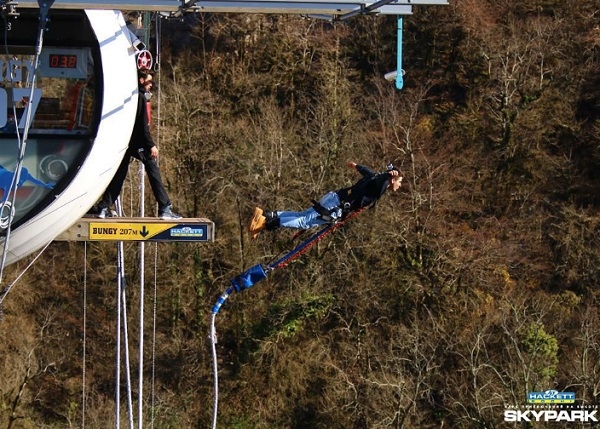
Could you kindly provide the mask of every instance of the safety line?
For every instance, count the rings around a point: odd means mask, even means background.
[[[214,385],[213,410],[212,429],[216,429],[218,410],[218,370],[216,346],[217,342],[217,337],[215,323],[216,316],[221,307],[230,295],[234,292],[234,288],[230,285],[222,294],[212,308],[212,311],[210,325],[210,335],[211,347],[213,363]]]
[[[125,364],[125,368],[127,399],[128,420],[130,429],[134,428],[132,399],[131,378],[128,333],[127,309],[126,292],[126,281],[124,265],[124,245],[122,240],[117,243],[117,329],[117,346],[116,371],[115,414],[116,412],[115,425],[116,429],[120,428],[120,375],[121,353],[121,335],[122,333]],[[118,216],[123,216],[123,211],[120,196],[115,202],[115,206]]]
[[[211,313],[210,330],[211,347],[213,363],[214,383],[213,409],[212,424],[212,429],[216,429],[217,422],[218,406],[218,373],[217,354],[216,349],[217,339],[216,334],[215,323],[216,313]]]
[[[21,272],[11,283],[4,291],[0,292],[1,296],[0,297],[0,308],[1,308],[4,300],[10,291],[14,286],[43,253],[52,242],[48,242],[25,268]]]
[[[151,363],[151,415],[150,428],[154,429],[155,411],[155,368],[156,346],[157,311],[157,302],[158,298],[157,294],[158,258],[158,243],[154,243],[154,287],[153,310],[152,344]]]
[[[121,315],[122,311],[121,298],[121,261],[118,252],[117,259],[117,284],[116,305],[117,309],[116,326],[116,342],[115,365],[115,429],[119,429],[120,425],[120,382],[121,374],[120,376],[121,364],[121,322],[122,318]]]
[[[87,242],[84,242],[84,266],[83,289],[83,319],[82,350],[82,400],[81,425],[82,429],[85,429],[86,400],[86,346],[87,348],[86,339],[87,315]]]
[[[158,295],[157,283],[158,275],[158,243],[154,243],[154,290],[153,313],[152,353],[152,360],[151,365],[152,369],[151,380],[151,417],[150,428],[154,429],[155,413],[155,370],[156,348],[157,307]],[[153,64],[154,71],[158,72],[157,110],[156,131],[156,142],[160,146],[162,138],[161,132],[162,102],[162,95],[161,86],[162,75],[160,72],[160,56],[162,45],[162,23],[160,13],[154,13],[155,23],[155,47],[156,49],[154,65]],[[159,166],[160,156],[157,162]],[[158,203],[156,207],[158,211]]]
[[[126,283],[124,271],[124,248],[123,243],[121,240],[118,244],[118,250],[121,269],[119,274],[120,284],[121,303],[122,309],[121,313],[122,317],[123,339],[124,343],[123,346],[124,350],[126,383],[127,398],[129,429],[133,429],[134,425],[133,416],[133,412],[132,389],[130,359],[129,352],[128,329],[127,307],[126,292]]]

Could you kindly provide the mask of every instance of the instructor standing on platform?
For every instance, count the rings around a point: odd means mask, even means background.
[[[153,85],[153,73],[147,69],[140,69],[138,73],[138,87],[139,93],[136,117],[132,134],[127,151],[115,175],[110,183],[98,205],[97,218],[105,218],[111,216],[110,208],[121,192],[128,170],[131,157],[140,160],[144,165],[153,194],[159,206],[158,215],[161,219],[180,219],[181,216],[172,210],[172,204],[163,183],[156,159],[159,153],[150,132],[148,109],[148,101],[151,95],[150,90]]]

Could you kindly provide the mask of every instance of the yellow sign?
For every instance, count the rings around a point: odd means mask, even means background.
[[[93,240],[143,241],[152,239],[155,236],[178,225],[176,224],[155,224],[133,223],[89,223],[89,238]]]

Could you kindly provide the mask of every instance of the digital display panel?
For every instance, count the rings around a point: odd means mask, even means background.
[[[45,47],[42,51],[40,58],[40,76],[45,77],[53,77],[73,79],[89,79],[88,73],[90,54],[89,48],[74,48],[52,47]]]
[[[77,68],[77,55],[59,54],[49,54],[49,68],[65,68],[72,69]]]

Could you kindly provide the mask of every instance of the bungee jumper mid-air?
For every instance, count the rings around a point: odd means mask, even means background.
[[[211,309],[211,329],[210,336],[212,344],[215,392],[218,390],[218,373],[217,368],[215,319],[222,306],[231,294],[244,291],[266,278],[272,271],[284,267],[307,251],[310,247],[340,227],[348,220],[355,216],[367,207],[372,207],[390,187],[395,193],[401,187],[403,176],[399,169],[389,164],[386,171],[378,173],[366,166],[350,162],[348,166],[358,171],[363,177],[352,186],[329,192],[318,201],[313,201],[313,206],[300,212],[285,211],[265,212],[261,208],[256,208],[249,226],[249,231],[254,239],[263,229],[274,230],[280,228],[292,228],[302,230],[307,230],[314,227],[324,226],[308,238],[297,245],[290,251],[266,264],[259,263],[249,268],[229,281],[230,285],[226,289],[219,297]],[[213,420],[216,426],[217,395],[215,395],[215,402]]]
[[[389,164],[386,171],[378,173],[366,166],[351,162],[347,165],[359,172],[363,177],[350,187],[328,192],[318,202],[313,200],[314,206],[299,212],[286,211],[266,212],[257,207],[249,224],[249,231],[254,239],[263,229],[274,230],[280,228],[291,228],[305,230],[318,226],[324,226],[307,239],[298,244],[294,249],[266,264],[256,264],[230,280],[230,285],[217,301],[212,309],[213,316],[217,314],[225,301],[234,292],[240,292],[251,287],[267,277],[270,272],[284,267],[307,251],[310,247],[326,236],[342,226],[347,220],[355,216],[367,207],[372,207],[384,195],[389,187],[394,192],[399,190],[402,184],[403,176],[399,169]]]
[[[403,177],[399,169],[389,164],[386,171],[378,173],[366,166],[351,162],[347,165],[359,172],[363,177],[350,187],[328,192],[318,202],[313,200],[314,206],[299,212],[284,211],[266,212],[257,207],[249,225],[250,233],[254,239],[263,230],[274,230],[280,228],[290,228],[305,230],[319,226],[324,226],[290,251],[268,263],[255,265],[230,280],[230,285],[213,307],[213,315],[217,313],[230,294],[234,292],[240,292],[253,286],[260,281],[266,278],[268,274],[274,270],[284,267],[307,251],[310,247],[340,227],[349,219],[355,216],[365,208],[372,207],[384,195],[388,188],[395,192],[400,189]]]
[[[385,172],[377,173],[367,166],[349,162],[348,166],[358,171],[363,177],[351,187],[343,188],[336,191],[330,191],[317,201],[312,200],[314,205],[300,212],[286,211],[264,211],[260,208],[256,208],[248,228],[252,238],[256,238],[263,229],[270,231],[280,228],[290,228],[306,230],[321,225],[334,223],[345,220],[350,214],[369,206],[374,205],[389,187],[395,193],[401,186],[403,177],[399,169],[389,164]]]

